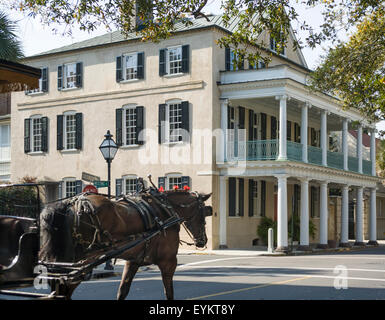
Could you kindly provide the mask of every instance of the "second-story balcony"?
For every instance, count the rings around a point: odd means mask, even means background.
[[[272,140],[240,141],[228,141],[226,145],[226,162],[239,161],[258,161],[275,160],[279,161],[279,140],[276,139]],[[287,141],[287,159],[284,160],[303,162],[303,144],[290,141]],[[344,153],[327,151],[327,167],[337,169],[344,170]],[[307,146],[307,163],[322,166],[322,149],[314,146]],[[348,171],[359,173],[359,158],[348,156]],[[366,175],[371,175],[372,171],[372,161],[366,160],[362,160],[362,173]]]

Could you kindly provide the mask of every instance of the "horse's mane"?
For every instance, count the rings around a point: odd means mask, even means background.
[[[69,258],[69,255],[73,256],[73,252],[69,252],[68,242],[72,243],[71,227],[70,220],[72,213],[69,202],[56,202],[55,203],[46,205],[40,215],[41,243],[41,248],[39,253],[39,257],[41,260],[58,261],[64,260]]]

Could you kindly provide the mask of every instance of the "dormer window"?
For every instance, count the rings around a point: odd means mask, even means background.
[[[278,42],[272,37],[270,37],[270,47],[271,51],[276,52],[274,53],[278,53]],[[279,54],[283,56],[286,56],[286,48],[284,47],[280,50],[282,50]]]

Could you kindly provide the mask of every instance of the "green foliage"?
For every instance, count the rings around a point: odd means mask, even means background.
[[[365,117],[372,121],[385,120],[385,3],[378,3],[378,7],[360,21],[355,32],[350,37],[346,42],[341,42],[334,48],[330,49],[322,63],[312,75],[313,81],[312,85],[315,90],[323,91],[341,98],[342,107],[358,109]]]
[[[267,245],[268,241],[268,230],[269,228],[273,228],[274,232],[274,241],[276,244],[277,227],[277,223],[271,219],[267,217],[263,217],[257,228],[257,234],[260,238],[263,244]]]
[[[294,215],[294,220],[292,220],[293,217],[290,218],[288,222],[288,236],[294,240],[292,241],[299,241],[300,239],[300,219],[298,215]],[[309,221],[309,234],[313,239],[315,236],[316,228],[314,224],[310,218]]]
[[[223,18],[225,26],[231,28],[232,33],[224,35],[217,43],[222,47],[229,47],[233,48],[239,60],[246,59],[253,64],[263,59],[267,65],[272,54],[262,48],[269,48],[269,42],[264,44],[262,35],[265,31],[276,40],[278,55],[286,47],[291,34],[294,34],[294,48],[306,46],[313,48],[327,40],[335,40],[340,29],[349,30],[357,24],[363,21],[367,15],[384,5],[384,1],[364,0],[299,0],[295,1],[279,0],[221,0],[221,7],[224,13]],[[194,18],[201,18],[209,20],[205,13],[209,0],[186,0],[182,1],[166,0],[151,1],[147,0],[91,0],[10,0],[11,7],[16,10],[24,12],[33,17],[40,17],[42,23],[48,25],[57,23],[64,26],[64,32],[70,34],[73,28],[91,31],[102,25],[109,29],[116,28],[126,35],[131,32],[138,32],[144,40],[158,41],[169,37],[175,29],[177,23],[187,26],[191,25]],[[298,6],[309,8],[317,8],[323,15],[324,19],[317,28],[310,25],[299,16]],[[141,19],[146,21],[146,28],[136,30],[134,19],[135,14]],[[307,35],[302,41],[298,36],[298,30],[306,31]],[[292,28],[292,24],[296,24],[297,28]],[[252,46],[252,50],[246,49]]]
[[[22,47],[20,42],[15,32],[16,32],[17,26],[16,22],[12,21],[7,17],[5,13],[0,12],[0,59],[12,61],[17,61],[23,57]]]
[[[39,213],[38,208],[38,201],[37,192],[35,187],[4,187],[0,189],[0,215],[9,215],[20,216],[24,217],[37,218]]]

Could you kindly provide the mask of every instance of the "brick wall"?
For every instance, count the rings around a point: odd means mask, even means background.
[[[11,94],[9,93],[1,93],[0,96],[0,116],[2,116],[7,115],[11,113]]]

